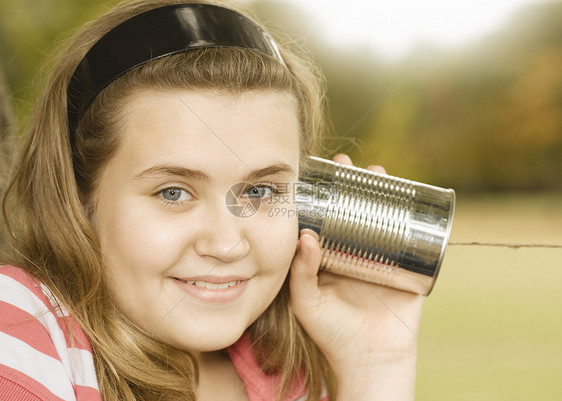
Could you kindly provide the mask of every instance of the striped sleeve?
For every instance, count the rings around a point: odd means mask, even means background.
[[[20,269],[8,266],[0,266],[0,399],[20,400],[71,401],[101,400],[98,389],[90,344],[82,330],[74,324],[67,313],[55,307],[57,301],[49,291]]]

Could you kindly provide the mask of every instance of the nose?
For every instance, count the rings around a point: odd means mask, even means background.
[[[250,230],[245,223],[244,218],[237,217],[231,213],[224,203],[217,207],[209,207],[206,213],[208,217],[200,231],[195,243],[195,251],[200,256],[211,257],[226,263],[233,262],[242,258],[249,254],[251,248],[248,236]]]

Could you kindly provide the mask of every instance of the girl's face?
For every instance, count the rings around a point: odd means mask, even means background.
[[[292,198],[293,183],[297,180],[299,153],[299,131],[295,100],[291,95],[275,91],[249,91],[237,96],[213,91],[162,91],[142,91],[128,102],[122,114],[123,129],[120,147],[102,171],[100,183],[94,195],[95,209],[92,221],[100,239],[107,281],[117,306],[130,320],[153,336],[173,346],[193,352],[219,350],[234,343],[271,303],[283,284],[296,248],[298,229]],[[252,209],[241,210],[245,206],[260,206],[254,214]],[[237,197],[228,194],[240,195],[240,206],[233,205]]]

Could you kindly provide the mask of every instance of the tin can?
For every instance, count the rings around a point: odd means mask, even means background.
[[[437,278],[451,231],[455,202],[455,191],[340,164],[315,157],[309,157],[295,192],[300,229],[309,228],[318,233],[323,254],[321,268],[330,272],[427,296],[431,291]]]

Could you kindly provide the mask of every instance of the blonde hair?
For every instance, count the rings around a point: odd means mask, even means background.
[[[13,148],[12,144],[13,138],[12,134],[13,122],[14,119],[13,114],[9,89],[4,77],[2,66],[0,66],[0,199],[2,196],[6,184],[6,180],[9,174],[9,170],[13,156],[12,152]],[[4,248],[4,230],[0,230],[0,249]],[[4,226],[4,222],[2,217],[0,214],[0,228]]]
[[[2,67],[0,65],[0,139],[4,138],[9,132],[10,128],[12,125],[13,115],[10,98],[9,90],[7,84],[6,84]]]
[[[179,0],[140,0],[123,4],[92,22],[80,31],[61,55],[38,103],[28,131],[29,139],[17,172],[6,192],[3,204],[3,214],[9,224],[11,252],[4,261],[18,265],[46,284],[83,328],[91,340],[101,394],[105,400],[195,400],[198,371],[194,358],[188,354],[151,338],[134,325],[116,308],[104,283],[99,242],[89,220],[90,198],[96,187],[100,171],[119,145],[119,111],[126,99],[140,89],[211,88],[235,93],[252,89],[273,89],[290,93],[297,99],[301,132],[301,156],[315,152],[320,133],[324,130],[323,83],[319,72],[299,54],[281,48],[286,67],[266,55],[239,48],[194,50],[150,62],[133,70],[116,80],[101,92],[80,121],[72,142],[69,137],[66,99],[68,83],[76,66],[95,42],[113,27],[139,13],[164,5],[187,3]],[[308,400],[319,400],[323,386],[327,386],[330,394],[334,394],[334,383],[331,372],[324,358],[296,320],[288,305],[288,286],[286,282],[274,302],[249,329],[256,357],[265,374],[282,374],[282,396],[302,377],[309,392]]]

